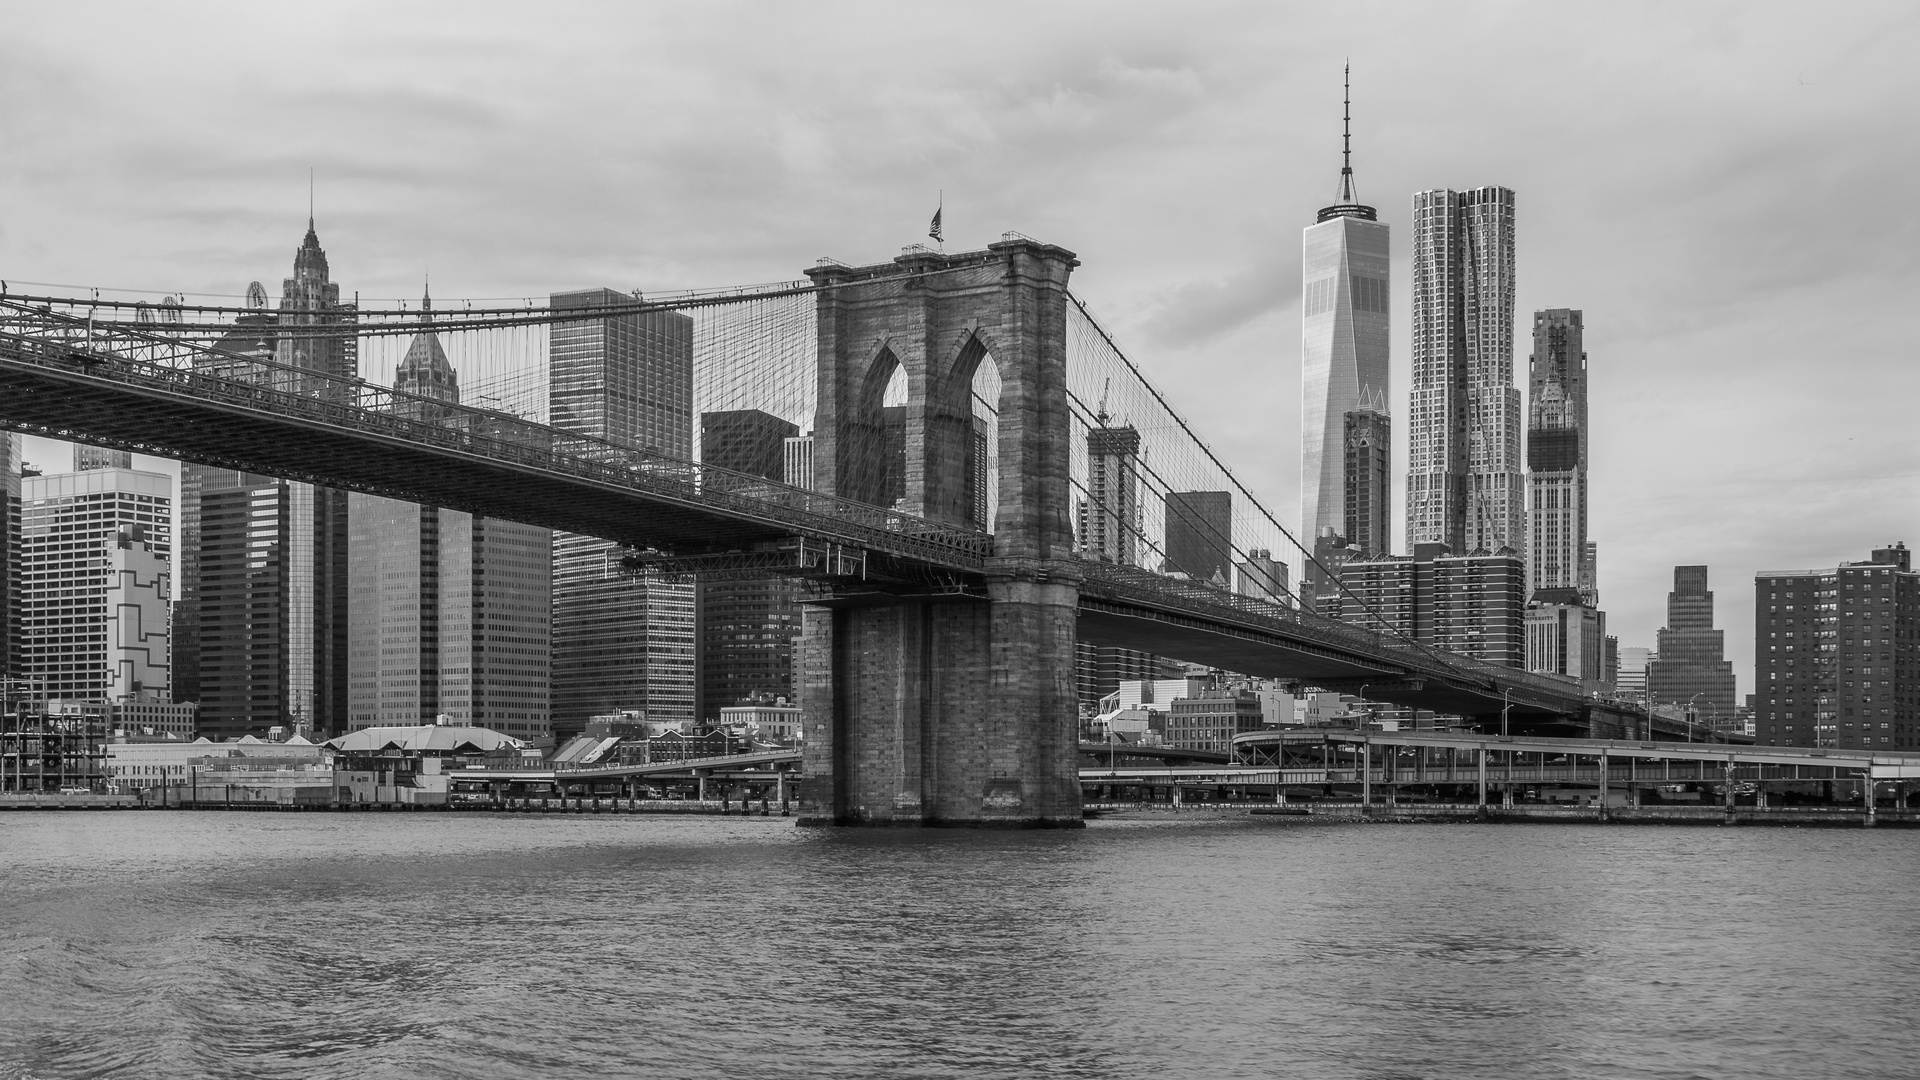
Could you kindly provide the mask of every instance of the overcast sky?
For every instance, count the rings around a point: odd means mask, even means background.
[[[1675,563],[1707,563],[1743,693],[1751,687],[1753,571],[1830,566],[1898,538],[1920,543],[1920,377],[1912,319],[1919,282],[1920,16],[1912,4],[927,4],[393,5],[62,5],[5,1],[0,13],[0,277],[20,281],[236,294],[257,278],[276,294],[306,224],[309,166],[316,172],[318,228],[337,282],[368,297],[415,297],[426,266],[441,297],[531,296],[593,284],[658,291],[790,279],[820,256],[874,263],[918,239],[943,188],[949,251],[982,246],[1010,228],[1077,251],[1076,289],[1257,494],[1297,517],[1300,231],[1336,190],[1341,62],[1354,64],[1355,165],[1361,194],[1394,229],[1393,412],[1406,411],[1409,198],[1419,189],[1503,184],[1517,190],[1519,331],[1536,307],[1584,308],[1592,384],[1592,521],[1609,624],[1624,645],[1652,645]],[[36,443],[28,458],[65,468],[51,447]]]

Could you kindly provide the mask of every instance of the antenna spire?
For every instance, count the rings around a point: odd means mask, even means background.
[[[1342,203],[1352,204],[1358,202],[1354,187],[1351,163],[1351,136],[1350,123],[1351,117],[1350,104],[1351,100],[1350,59],[1343,68],[1343,166],[1341,172],[1341,183],[1339,198]]]

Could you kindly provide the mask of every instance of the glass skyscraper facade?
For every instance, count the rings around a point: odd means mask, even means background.
[[[717,722],[721,709],[752,701],[794,698],[793,644],[801,626],[794,580],[771,576],[750,578],[715,578],[698,583],[702,719]],[[760,410],[746,409],[702,413],[700,456],[703,464],[778,482],[785,476],[788,442],[799,437],[797,425]],[[710,476],[709,483],[722,483],[719,477]]]
[[[1382,416],[1375,435],[1381,455],[1388,454],[1389,333],[1389,226],[1378,221],[1376,208],[1359,203],[1354,187],[1348,134],[1337,203],[1319,210],[1314,224],[1303,229],[1302,298],[1302,452],[1300,541],[1316,552],[1343,547],[1359,539],[1346,535],[1350,489],[1348,478],[1348,414],[1366,409]],[[1309,560],[1302,575],[1304,600],[1333,586],[1329,573]],[[1366,554],[1387,554],[1384,545]],[[1378,505],[1384,523],[1384,502]]]
[[[1222,491],[1194,491],[1190,492],[1168,492],[1165,497],[1165,552],[1168,571],[1184,573],[1192,580],[1217,583],[1231,587],[1233,570],[1231,493]]]
[[[1406,522],[1408,546],[1441,542],[1457,553],[1526,551],[1524,486],[1521,469],[1522,416],[1520,392],[1513,382],[1514,315],[1514,192],[1501,186],[1463,191],[1439,189],[1417,193],[1413,198],[1412,365]]]
[[[200,730],[212,737],[264,736],[275,725],[326,735],[345,730],[348,707],[348,497],[345,491],[185,462],[181,467],[180,559],[181,598],[173,619],[178,698],[200,702]],[[348,403],[358,366],[355,303],[342,301],[311,218],[276,310],[268,310],[265,290],[256,284],[249,289],[249,303],[259,313],[240,316],[215,348],[226,356],[197,358],[199,369]],[[219,518],[217,543],[207,536],[213,519]]]
[[[696,586],[689,580],[630,574],[621,567],[619,547],[611,541],[570,533],[555,533],[552,542],[552,717],[556,738],[579,733],[592,715],[640,709],[652,720],[690,722],[698,718]],[[693,457],[693,319],[682,314],[656,312],[554,323],[549,340],[548,413],[552,426],[684,459]],[[555,309],[592,309],[631,301],[629,297],[607,288],[554,294],[550,302]]]
[[[520,738],[536,739],[550,733],[550,533],[544,529],[354,492],[350,497],[349,727],[426,724],[444,715],[452,722],[487,727]],[[423,299],[422,326],[396,370],[395,389],[413,397],[396,399],[395,407],[421,419],[458,423],[458,414],[437,403],[458,404],[458,377],[432,329],[430,299]]]

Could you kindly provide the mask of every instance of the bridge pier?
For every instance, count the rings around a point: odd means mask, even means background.
[[[1070,686],[1078,592],[1072,584],[1031,581],[990,582],[987,599],[903,598],[895,602],[806,607],[800,645],[809,736],[805,747],[806,777],[801,783],[802,824],[1074,827],[1081,824],[1075,700]]]
[[[801,821],[820,824],[1080,827],[1076,702],[1073,692],[1080,581],[1072,556],[1071,490],[1072,420],[1066,373],[1067,278],[1077,262],[1070,251],[1011,235],[986,251],[948,255],[917,250],[875,267],[822,265],[807,272],[820,286],[814,431],[814,483],[823,492],[951,525],[992,531],[992,552],[979,575],[929,581],[845,582],[805,606],[797,658],[799,695],[807,732]],[[998,474],[981,476],[974,378],[986,364],[999,373],[1000,400],[986,403],[994,417]],[[895,374],[904,377],[905,403],[882,405]],[[998,505],[985,515],[987,483]]]

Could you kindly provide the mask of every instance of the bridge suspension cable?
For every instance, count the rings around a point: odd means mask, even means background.
[[[1301,543],[1235,475],[1125,352],[1079,296],[1069,292],[1076,318],[1069,337],[1069,393],[1077,424],[1086,429],[1121,426],[1134,428],[1142,438],[1138,462],[1150,490],[1162,497],[1226,487],[1237,495],[1227,536],[1203,514],[1180,514],[1185,525],[1211,537],[1244,561],[1261,545],[1250,541],[1236,542],[1233,532],[1254,538],[1265,532],[1301,554],[1303,565],[1318,565],[1365,621],[1362,625],[1400,640],[1449,670],[1460,671],[1463,658],[1444,654],[1396,626],[1320,564],[1309,547]],[[1084,434],[1075,440],[1074,476],[1088,476]],[[1155,508],[1143,499],[1140,534],[1151,533]],[[1095,392],[1116,400],[1096,414],[1085,402]],[[1158,523],[1164,536],[1168,510],[1161,506]]]

